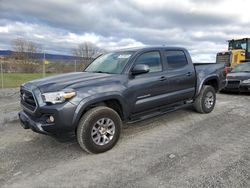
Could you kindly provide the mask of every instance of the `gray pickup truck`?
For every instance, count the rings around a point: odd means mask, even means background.
[[[192,105],[200,113],[210,113],[214,108],[216,100],[216,92],[225,86],[224,64],[193,64],[190,56],[187,50],[183,48],[171,47],[145,47],[143,48],[120,50],[101,55],[96,59],[82,72],[69,73],[35,80],[26,83],[21,86],[20,91],[22,111],[18,114],[22,126],[26,129],[31,129],[36,132],[51,135],[58,135],[68,132],[72,132],[76,134],[79,145],[85,150],[90,153],[97,153],[104,152],[112,148],[118,141],[122,127],[122,122],[134,122],[162,114]]]

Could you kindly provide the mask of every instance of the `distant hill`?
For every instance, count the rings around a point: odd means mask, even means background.
[[[7,56],[11,55],[12,51],[10,50],[0,50],[0,56]]]
[[[76,56],[63,55],[55,54],[51,54],[45,53],[46,60],[53,61],[59,60],[62,61],[69,61],[78,60],[81,58]],[[14,53],[16,52],[9,50],[8,50],[0,50],[0,56],[9,56]],[[37,59],[42,59],[44,58],[44,54],[42,53],[35,53],[31,55]]]

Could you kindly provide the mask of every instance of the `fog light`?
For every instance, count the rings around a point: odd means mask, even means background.
[[[48,120],[47,118],[47,123],[53,123],[55,120],[53,116],[51,116],[53,115],[49,116]]]

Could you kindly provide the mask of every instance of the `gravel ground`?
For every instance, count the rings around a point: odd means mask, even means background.
[[[12,88],[10,89],[0,89],[0,131],[7,123],[11,122],[16,121],[18,117],[17,114],[20,109],[19,101],[18,100],[19,92],[19,88]]]
[[[82,151],[74,139],[61,143],[51,137],[37,134],[29,130],[24,130],[16,120],[16,113],[19,109],[17,88],[13,90],[1,90],[0,99],[1,110],[0,131],[0,186],[5,187],[165,187],[250,187],[250,95],[240,95],[218,94],[218,99],[216,107],[212,113],[205,115],[198,114],[190,109],[185,109],[139,123],[126,125],[123,130],[122,137],[116,146],[111,150],[103,154],[91,155]]]

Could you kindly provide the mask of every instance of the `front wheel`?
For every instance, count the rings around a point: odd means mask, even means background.
[[[110,108],[104,106],[100,106],[91,109],[84,114],[79,123],[77,130],[77,138],[78,142],[81,147],[81,148],[90,153],[99,153],[104,152],[112,148],[117,142],[119,138],[121,130],[122,122],[117,112]]]
[[[215,90],[212,86],[206,85],[201,89],[201,91],[199,95],[195,100],[194,104],[194,108],[195,108],[197,112],[202,113],[211,113],[209,112],[213,111],[216,101],[216,94]]]

